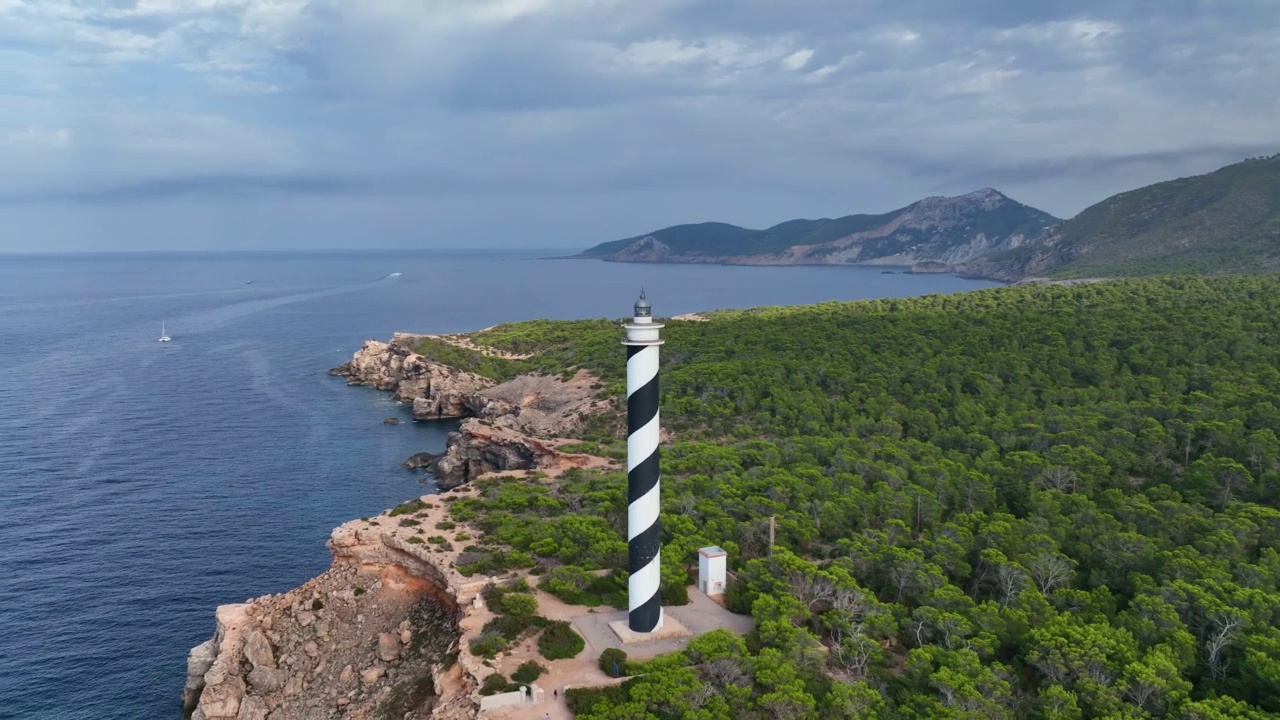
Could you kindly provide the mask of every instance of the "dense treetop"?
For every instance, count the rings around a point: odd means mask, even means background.
[[[1090,285],[1009,287],[960,295],[711,313],[710,323],[671,321],[665,333],[662,413],[675,439],[663,447],[664,600],[675,603],[698,546],[723,545],[737,576],[726,599],[733,609],[755,615],[757,631],[636,667],[625,688],[575,701],[589,718],[1264,718],[1280,713],[1280,438],[1280,278],[1114,280]],[[525,479],[483,482],[481,498],[453,501],[455,516],[477,521],[486,536],[471,556],[477,569],[536,567],[546,589],[576,601],[618,602],[626,575],[595,576],[590,570],[626,567],[624,475],[576,471],[550,483]],[[487,375],[589,368],[621,395],[624,365],[617,320],[507,324],[474,336],[482,344],[538,355],[528,361],[482,361]],[[619,457],[624,446],[619,412],[595,423],[583,448]],[[479,365],[479,356],[449,349],[453,363]],[[777,518],[776,547],[767,547],[768,517]]]

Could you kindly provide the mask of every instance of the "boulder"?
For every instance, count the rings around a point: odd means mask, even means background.
[[[257,667],[248,674],[248,683],[256,691],[263,694],[276,691],[283,687],[289,678],[288,670],[272,669],[264,667]]]
[[[425,468],[429,468],[438,455],[426,451],[415,453],[402,463],[402,467],[408,470],[416,470]]]
[[[276,664],[270,642],[262,632],[255,629],[246,636],[244,648],[244,657],[256,668],[274,668]]]
[[[236,720],[246,689],[244,681],[238,676],[224,674],[215,682],[210,682],[204,689],[200,697],[198,710],[206,720]]]
[[[267,720],[268,709],[261,699],[252,696],[245,698],[241,704],[237,720]]]
[[[397,660],[400,655],[400,644],[399,640],[395,635],[388,633],[381,633],[378,637],[378,656],[384,662],[391,662]]]

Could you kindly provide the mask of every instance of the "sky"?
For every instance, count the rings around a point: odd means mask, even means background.
[[[0,252],[315,248],[584,247],[680,223],[716,220],[762,228],[791,218],[886,212],[929,195],[955,195],[986,187],[1065,218],[1113,193],[1280,150],[1280,3],[1275,0],[218,0],[0,0]]]

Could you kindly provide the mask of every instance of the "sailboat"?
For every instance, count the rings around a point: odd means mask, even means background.
[[[158,341],[162,343],[172,341],[165,331],[165,326],[162,320],[162,331]]]

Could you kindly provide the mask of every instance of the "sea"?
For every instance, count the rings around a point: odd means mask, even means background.
[[[388,339],[394,331],[461,332],[524,319],[626,317],[642,286],[659,316],[726,308],[961,292],[992,285],[945,275],[886,274],[879,268],[621,264],[544,258],[564,251],[518,251],[42,255],[0,257],[0,719],[179,720],[187,651],[213,633],[215,606],[290,589],[325,570],[331,559],[324,543],[333,527],[432,490],[430,478],[399,467],[414,451],[441,451],[454,422],[417,423],[385,393],[349,386],[326,371],[346,361],[365,339]],[[159,344],[162,324],[173,341]]]

